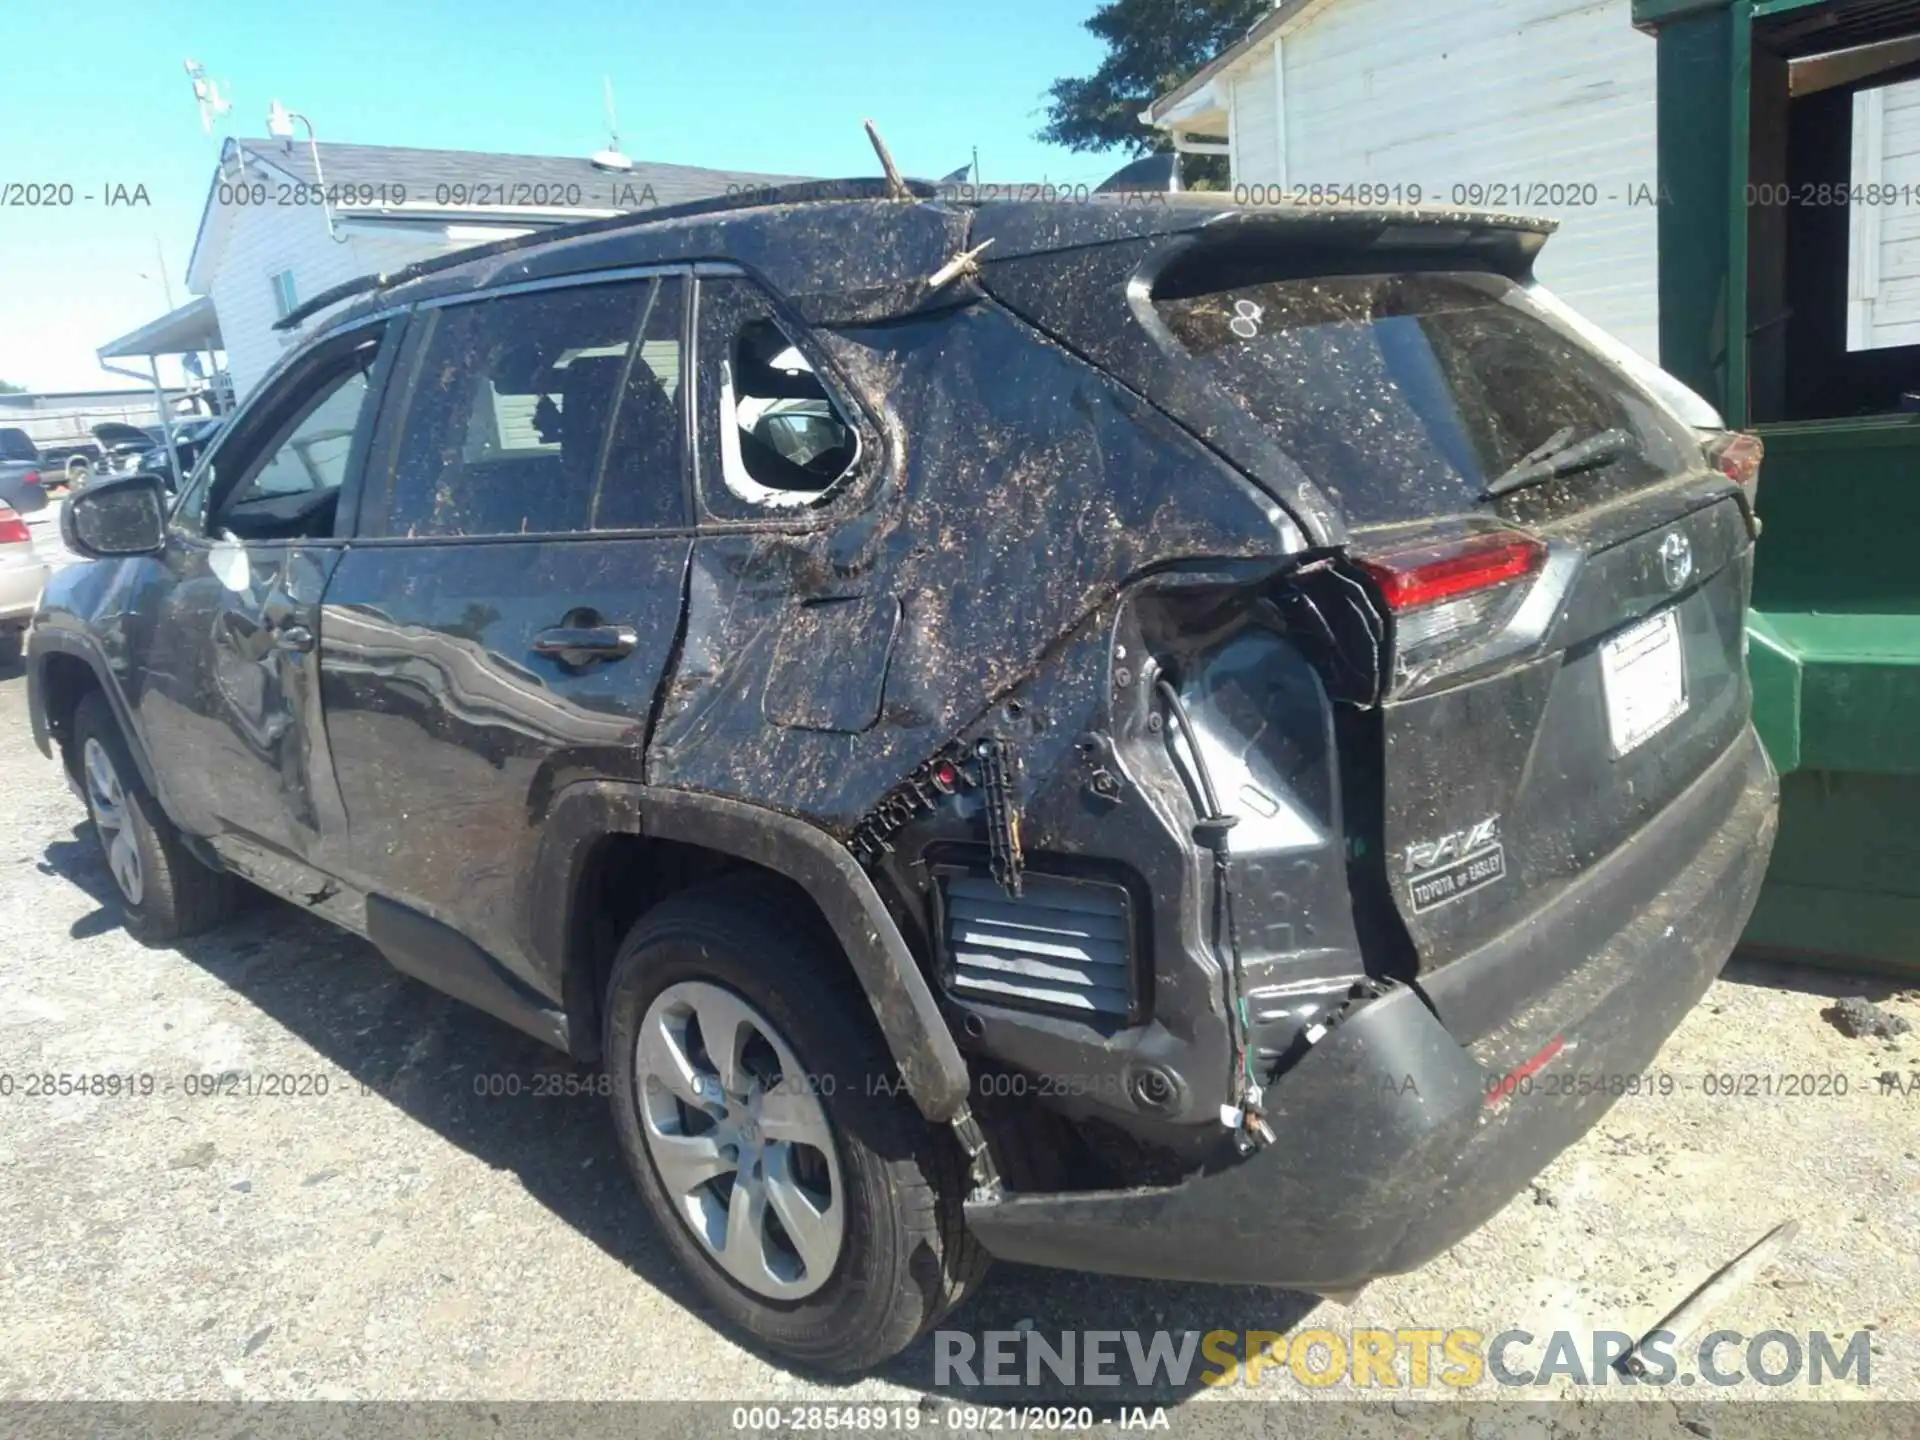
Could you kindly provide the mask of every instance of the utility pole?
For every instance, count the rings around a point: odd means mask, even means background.
[[[153,238],[154,246],[159,267],[159,272],[168,313],[175,309],[171,289],[170,280],[159,235],[156,233]]]

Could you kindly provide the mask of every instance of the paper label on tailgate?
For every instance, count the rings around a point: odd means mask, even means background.
[[[1630,627],[1600,646],[1601,671],[1611,742],[1615,756],[1627,754],[1684,713],[1687,703],[1683,646],[1675,612],[1668,610]]]

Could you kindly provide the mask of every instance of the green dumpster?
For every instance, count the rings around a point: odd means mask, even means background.
[[[1895,170],[1862,174],[1862,155],[1879,156],[1878,137],[1855,136],[1856,95],[1920,76],[1920,0],[1634,0],[1634,23],[1658,36],[1661,358],[1665,367],[1715,402],[1730,424],[1764,439],[1757,505],[1763,524],[1748,633],[1756,721],[1782,778],[1781,829],[1766,887],[1746,936],[1749,946],[1920,975],[1920,412],[1920,344],[1902,344],[1901,326],[1866,327],[1860,302],[1879,276],[1881,236],[1920,235],[1920,188]]]

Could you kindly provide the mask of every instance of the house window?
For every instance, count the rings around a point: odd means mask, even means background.
[[[274,296],[277,319],[283,319],[295,309],[298,303],[293,272],[289,270],[284,270],[273,275],[270,280]]]

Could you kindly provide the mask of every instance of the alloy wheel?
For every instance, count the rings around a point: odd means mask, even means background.
[[[830,1280],[845,1242],[846,1219],[841,1170],[832,1130],[816,1082],[804,1071],[787,1041],[764,1015],[733,991],[702,981],[681,981],[655,996],[640,1024],[635,1071],[644,1144],[674,1210],[714,1261],[737,1282],[760,1296],[791,1301],[812,1294]]]
[[[144,895],[144,879],[139,852],[129,824],[129,804],[124,787],[109,753],[97,738],[89,738],[84,747],[83,758],[89,807],[113,877],[124,899],[131,905],[139,905]]]

